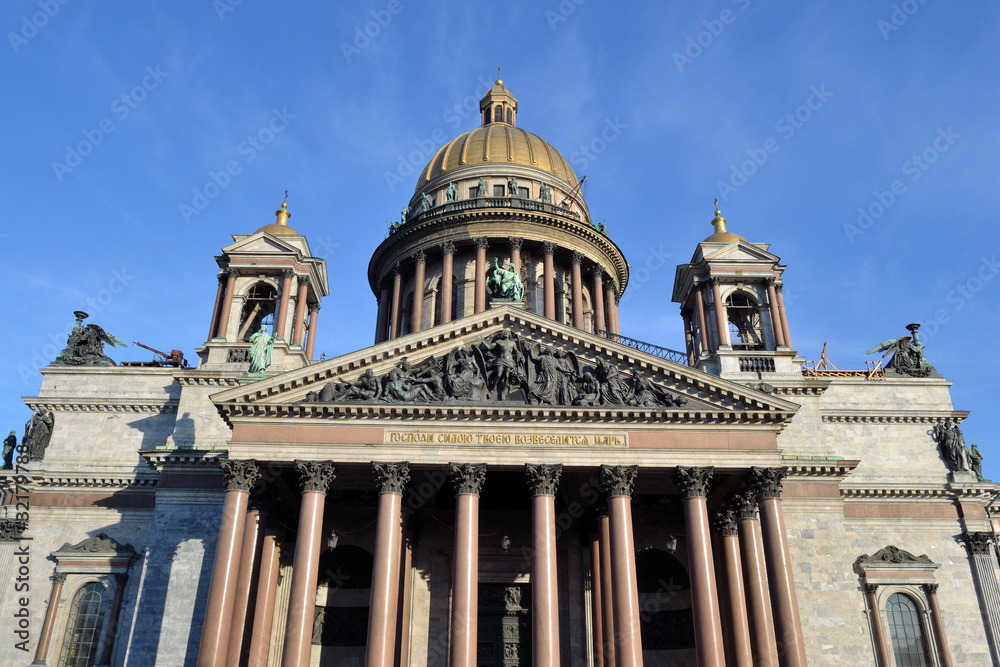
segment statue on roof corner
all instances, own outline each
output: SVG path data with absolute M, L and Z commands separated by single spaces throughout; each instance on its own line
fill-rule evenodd
M 866 354 L 875 354 L 883 351 L 883 358 L 891 353 L 894 354 L 884 366 L 887 373 L 912 377 L 922 377 L 937 376 L 936 369 L 929 363 L 924 354 L 924 347 L 921 343 L 918 334 L 919 324 L 913 323 L 905 327 L 911 332 L 911 336 L 904 336 L 897 339 L 890 339 L 867 351 Z
M 76 321 L 67 341 L 66 347 L 49 366 L 116 366 L 115 362 L 104 353 L 104 343 L 114 346 L 127 347 L 125 343 L 96 324 L 90 324 L 84 327 L 81 322 L 89 316 L 82 311 L 75 311 Z

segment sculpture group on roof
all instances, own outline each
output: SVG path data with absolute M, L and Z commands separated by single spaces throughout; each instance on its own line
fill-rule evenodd
M 457 347 L 442 357 L 431 357 L 412 365 L 405 357 L 380 377 L 368 369 L 353 381 L 335 381 L 307 394 L 304 401 L 319 403 L 344 402 L 435 403 L 450 401 L 505 402 L 536 405 L 591 406 L 611 406 L 657 408 L 676 407 L 686 403 L 686 399 L 671 393 L 637 371 L 626 377 L 617 366 L 600 357 L 594 365 L 585 365 L 573 352 L 529 341 L 508 330 L 502 330 L 475 343 Z
M 76 321 L 67 341 L 65 349 L 60 352 L 50 366 L 116 366 L 115 362 L 105 354 L 105 343 L 114 346 L 127 347 L 126 344 L 96 324 L 89 324 L 84 327 L 81 322 L 88 317 L 87 313 L 80 311 L 75 311 Z
M 884 341 L 872 349 L 868 350 L 866 354 L 875 354 L 882 351 L 883 358 L 891 353 L 893 355 L 884 367 L 887 373 L 916 377 L 928 377 L 937 374 L 935 369 L 926 358 L 924 354 L 924 347 L 921 343 L 918 334 L 919 324 L 911 324 L 906 327 L 912 335 Z

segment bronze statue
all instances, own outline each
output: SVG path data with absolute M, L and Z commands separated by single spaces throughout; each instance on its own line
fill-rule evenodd
M 977 444 L 973 443 L 971 447 L 967 449 L 966 453 L 968 462 L 970 467 L 977 477 L 977 481 L 981 482 L 985 481 L 982 472 L 982 462 L 984 457 L 978 448 Z
M 408 220 L 410 213 L 410 206 L 405 206 L 401 211 L 400 226 L 405 225 Z
M 479 198 L 486 197 L 488 194 L 488 184 L 486 180 L 481 177 L 477 185 L 476 197 Z
M 540 188 L 538 200 L 544 203 L 552 203 L 552 198 L 551 189 L 548 184 L 543 182 L 540 186 Z
M 68 338 L 66 347 L 49 366 L 116 366 L 115 362 L 106 355 L 104 349 L 104 343 L 114 346 L 127 347 L 126 344 L 96 324 L 90 324 L 84 327 L 81 322 L 88 317 L 87 313 L 75 310 L 76 322 Z
M 259 330 L 251 336 L 249 340 L 251 344 L 249 351 L 250 363 L 248 374 L 252 377 L 264 377 L 266 368 L 270 365 L 272 358 L 272 352 L 274 341 L 273 337 L 267 332 L 266 326 L 262 324 Z
M 935 369 L 927 360 L 924 354 L 924 347 L 920 342 L 918 332 L 920 325 L 914 323 L 905 327 L 911 332 L 911 336 L 904 336 L 897 339 L 890 339 L 867 351 L 866 354 L 875 354 L 883 351 L 882 358 L 892 353 L 893 355 L 885 365 L 885 371 L 912 377 L 926 377 L 937 373 Z
M 3 463 L 2 469 L 13 469 L 13 463 L 14 453 L 17 443 L 17 439 L 15 430 L 11 429 L 10 433 L 4 441 L 2 453 Z
M 526 379 L 526 375 L 523 371 L 524 365 L 524 355 L 512 333 L 507 330 L 503 330 L 486 340 L 479 339 L 484 353 L 492 355 L 489 363 L 490 373 L 488 379 L 488 386 L 490 391 L 498 401 L 502 401 L 511 393 L 517 390 Z
M 426 213 L 433 207 L 434 203 L 432 197 L 426 193 L 421 193 L 421 212 Z
M 524 286 L 513 263 L 509 261 L 506 269 L 500 266 L 497 258 L 494 258 L 494 265 L 490 275 L 487 279 L 487 286 L 493 299 L 498 300 L 509 300 L 520 302 L 524 300 Z
M 456 183 L 452 182 L 447 185 L 446 191 L 446 201 L 451 202 L 456 201 L 458 189 Z
M 519 187 L 517 182 L 514 177 L 510 177 L 508 181 L 508 192 L 511 197 L 515 197 L 519 196 Z
M 935 439 L 939 444 L 942 456 L 948 469 L 952 471 L 961 471 L 970 470 L 966 458 L 966 449 L 963 435 L 954 420 L 949 418 L 942 424 L 935 425 L 932 432 Z
M 51 438 L 54 422 L 54 414 L 42 405 L 25 424 L 25 431 L 21 445 L 27 449 L 29 461 L 42 461 Z

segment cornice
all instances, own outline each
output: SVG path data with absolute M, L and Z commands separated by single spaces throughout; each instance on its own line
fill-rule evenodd
M 847 477 L 861 462 L 857 460 L 812 459 L 783 458 L 782 463 L 789 468 L 787 479 L 794 482 L 797 478 L 815 478 L 819 477 L 838 478 Z
M 963 487 L 923 484 L 900 485 L 891 487 L 878 484 L 853 484 L 841 487 L 841 496 L 846 499 L 865 501 L 904 500 L 908 501 L 921 500 L 931 500 L 949 503 L 958 498 L 966 500 L 976 500 L 987 503 L 995 497 L 1000 489 L 1000 485 L 990 483 Z
M 175 376 L 175 380 L 179 385 L 186 386 L 202 386 L 225 387 L 239 386 L 240 374 L 235 374 L 231 376 L 207 375 L 192 375 L 181 375 Z
M 46 396 L 48 397 L 24 397 L 23 399 L 29 408 L 36 411 L 42 407 L 54 412 L 114 412 L 152 414 L 172 414 L 177 412 L 178 400 L 172 399 L 166 401 L 135 398 L 105 399 L 106 398 L 90 399 L 70 397 Z
M 937 410 L 857 410 L 848 411 L 820 410 L 821 418 L 824 423 L 861 423 L 884 424 L 931 424 L 944 423 L 946 419 L 951 419 L 960 424 L 970 413 L 969 411 Z
M 82 488 L 105 489 L 124 489 L 128 488 L 141 489 L 151 489 L 157 485 L 159 480 L 155 477 L 144 476 L 140 477 L 114 476 L 110 475 L 98 476 L 73 476 L 53 475 L 44 473 L 40 475 L 32 475 L 32 484 L 35 489 L 78 489 Z
M 218 450 L 165 450 L 140 450 L 139 455 L 158 471 L 162 471 L 166 467 L 190 467 L 207 469 L 212 472 L 219 472 L 218 464 L 220 459 L 227 457 L 227 452 Z

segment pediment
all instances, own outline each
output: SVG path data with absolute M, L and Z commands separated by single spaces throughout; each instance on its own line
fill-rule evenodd
M 271 234 L 261 232 L 242 238 L 223 248 L 223 252 L 231 256 L 243 254 L 273 254 L 280 253 L 301 254 L 301 248 Z
M 556 415 L 563 419 L 752 423 L 781 425 L 789 421 L 799 405 L 744 386 L 509 306 L 505 306 L 215 394 L 212 398 L 225 418 L 249 416 L 391 417 L 426 413 L 442 416 L 509 415 L 526 419 Z
M 759 262 L 773 264 L 780 262 L 780 258 L 766 250 L 767 244 L 755 244 L 743 240 L 716 247 L 711 247 L 719 244 L 700 244 L 699 251 L 705 261 L 714 263 L 719 261 L 730 262 Z

